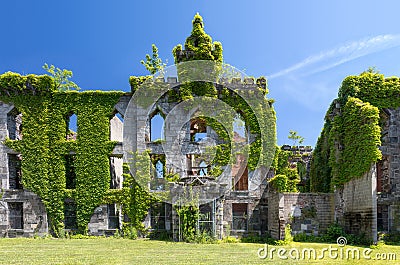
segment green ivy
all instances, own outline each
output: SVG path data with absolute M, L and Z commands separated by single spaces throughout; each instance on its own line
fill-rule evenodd
M 116 143 L 109 140 L 109 121 L 113 114 L 115 105 L 124 92 L 103 92 L 99 91 L 75 92 L 58 92 L 54 90 L 54 80 L 48 76 L 21 75 L 12 73 L 4 73 L 0 78 L 1 101 L 11 103 L 22 113 L 23 121 L 23 139 L 19 141 L 7 139 L 4 143 L 22 154 L 22 182 L 25 188 L 37 194 L 42 200 L 46 208 L 50 223 L 50 228 L 57 237 L 63 234 L 64 206 L 64 199 L 69 198 L 75 201 L 77 208 L 77 217 L 78 231 L 84 234 L 87 230 L 87 225 L 95 208 L 101 204 L 109 187 L 110 178 L 109 157 Z M 71 152 L 75 153 L 74 165 L 76 177 L 76 187 L 73 191 L 66 189 L 66 156 Z M 68 115 L 72 112 L 78 116 L 78 133 L 77 140 L 66 140 Z
M 311 191 L 318 191 L 327 192 L 333 190 L 334 186 L 342 185 L 350 180 L 354 178 L 360 177 L 370 169 L 372 163 L 376 162 L 381 158 L 381 154 L 378 148 L 381 144 L 380 138 L 381 136 L 380 119 L 379 114 L 382 109 L 387 108 L 396 108 L 400 106 L 400 101 L 398 97 L 400 90 L 400 79 L 396 77 L 385 78 L 382 74 L 366 71 L 357 76 L 350 76 L 344 79 L 338 93 L 338 98 L 332 102 L 325 118 L 325 125 L 319 138 L 313 155 L 310 174 L 311 182 Z

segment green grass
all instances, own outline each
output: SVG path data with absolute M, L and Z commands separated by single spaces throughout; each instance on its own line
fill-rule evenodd
M 260 259 L 257 255 L 257 250 L 265 245 L 261 244 L 239 243 L 230 244 L 226 243 L 214 244 L 196 244 L 165 242 L 161 241 L 117 239 L 111 238 L 83 239 L 33 239 L 21 238 L 11 239 L 5 238 L 0 240 L 0 264 L 100 264 L 218 264 L 342 264 L 387 264 L 400 264 L 400 246 L 385 246 L 372 250 L 371 257 L 374 257 L 376 253 L 397 253 L 397 261 L 388 261 L 366 260 L 351 260 L 331 259 L 327 257 L 323 260 L 305 260 L 297 261 L 290 259 L 286 260 L 278 259 L 275 252 L 275 259 Z M 299 249 L 314 248 L 317 252 L 321 252 L 323 248 L 327 248 L 330 244 L 302 243 L 293 243 L 289 246 L 282 246 L 288 250 L 295 247 Z M 333 243 L 331 247 L 338 247 Z M 267 246 L 277 248 L 279 246 Z

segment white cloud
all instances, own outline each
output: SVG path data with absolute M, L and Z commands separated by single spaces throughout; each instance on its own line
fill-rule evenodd
M 278 72 L 272 74 L 268 76 L 268 79 L 272 79 L 290 74 L 294 74 L 302 76 L 318 73 L 335 67 L 342 64 L 370 54 L 378 52 L 395 47 L 400 46 L 400 35 L 386 34 L 388 35 L 380 35 L 351 42 L 330 50 L 325 51 L 315 55 L 311 56 L 300 62 Z

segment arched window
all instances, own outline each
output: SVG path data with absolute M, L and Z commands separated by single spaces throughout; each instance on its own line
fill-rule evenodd
M 78 129 L 77 122 L 78 119 L 76 114 L 73 112 L 71 112 L 67 115 L 66 120 L 66 140 L 76 140 L 77 138 L 77 133 Z
M 154 167 L 153 169 L 154 171 L 152 179 L 150 183 L 150 190 L 152 190 L 159 191 L 164 189 L 164 185 L 165 181 L 164 179 L 165 173 L 165 157 L 162 155 L 151 155 L 151 157 L 152 163 Z
M 123 115 L 118 112 L 116 112 L 112 118 L 110 120 L 110 140 L 113 141 L 117 141 L 122 142 L 123 140 L 123 127 L 124 119 Z
M 151 116 L 150 125 L 150 141 L 153 142 L 155 141 L 164 139 L 164 115 L 158 110 Z
M 160 161 L 162 160 L 158 160 L 155 165 L 156 174 L 156 178 L 159 179 L 163 179 L 164 177 L 164 164 Z

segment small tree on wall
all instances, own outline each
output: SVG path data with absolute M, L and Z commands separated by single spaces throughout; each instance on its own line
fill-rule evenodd
M 298 144 L 296 143 L 301 144 L 304 142 L 304 137 L 303 137 L 299 135 L 298 135 L 297 131 L 291 130 L 290 129 L 288 139 L 289 139 L 293 141 L 293 146 L 295 146 Z

